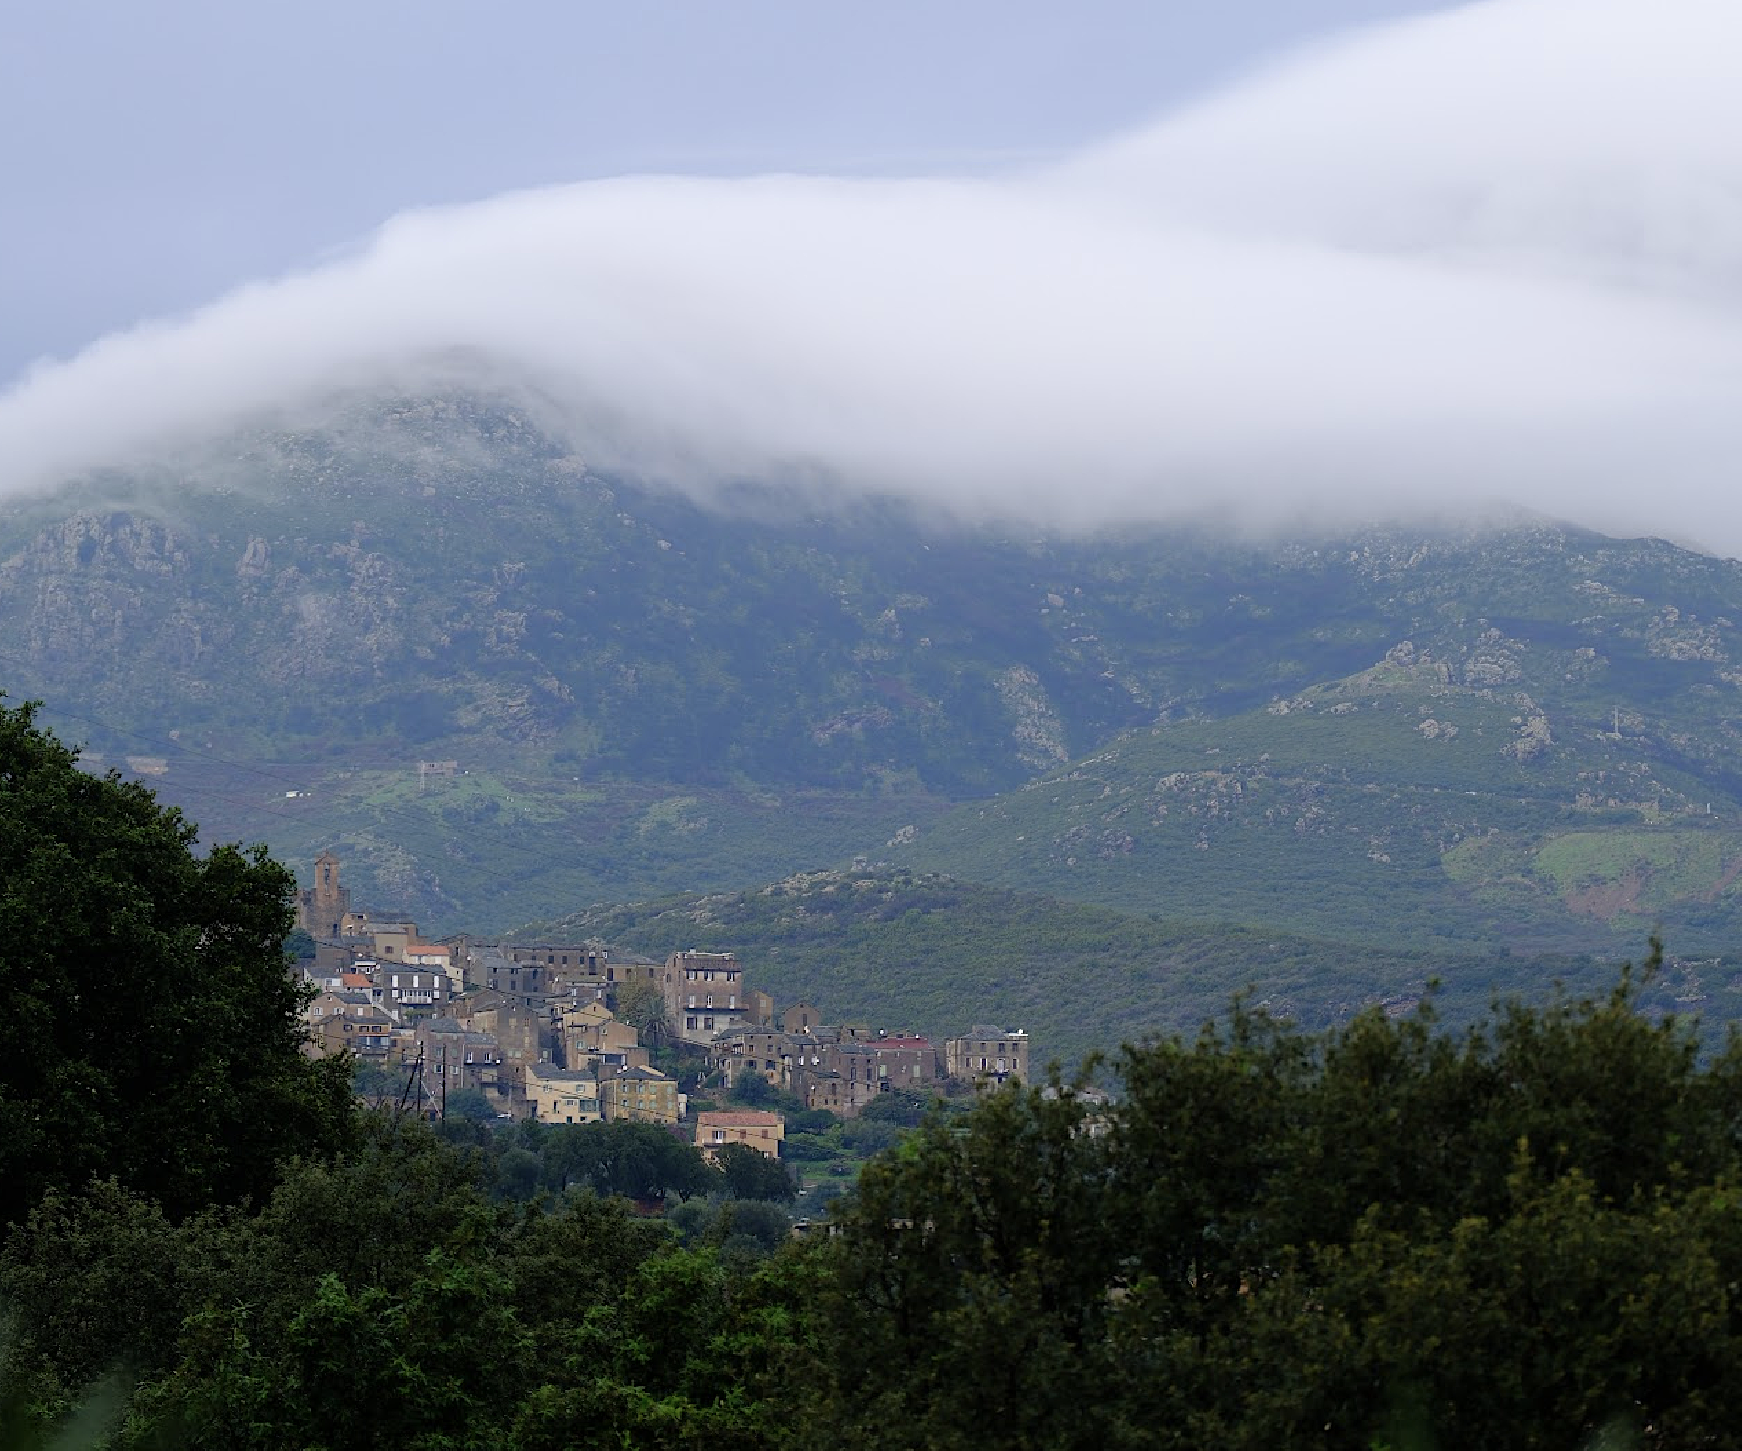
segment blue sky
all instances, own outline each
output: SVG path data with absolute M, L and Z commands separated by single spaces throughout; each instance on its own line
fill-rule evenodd
M 840 175 L 994 169 L 1059 153 L 1140 122 L 1292 46 L 1366 22 L 1440 8 L 1420 0 L 1242 0 L 1219 6 L 1176 0 L 881 0 L 873 6 L 800 0 L 516 0 L 509 5 L 430 0 L 313 0 L 264 6 L 229 0 L 22 0 L 0 8 L 0 171 L 9 192 L 0 244 L 0 380 L 42 355 L 65 356 L 109 330 L 197 305 L 240 283 L 317 261 L 409 207 L 478 200 L 507 190 L 646 170 L 715 175 L 788 168 Z

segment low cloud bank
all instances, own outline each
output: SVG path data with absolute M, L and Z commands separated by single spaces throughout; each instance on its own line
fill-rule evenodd
M 0 396 L 0 488 L 36 488 L 92 465 L 125 464 L 242 423 L 356 390 L 473 382 L 530 395 L 588 459 L 705 493 L 723 481 L 770 477 L 827 490 L 897 492 L 967 513 L 998 512 L 1077 528 L 1217 508 L 1250 524 L 1309 515 L 1332 521 L 1507 501 L 1616 531 L 1666 533 L 1724 553 L 1742 553 L 1742 407 L 1742 11 L 1729 0 L 1496 0 L 1318 48 L 1156 126 L 1022 178 L 893 182 L 781 176 L 739 180 L 636 178 L 541 190 L 392 220 L 358 256 L 228 296 L 192 316 L 105 339 Z

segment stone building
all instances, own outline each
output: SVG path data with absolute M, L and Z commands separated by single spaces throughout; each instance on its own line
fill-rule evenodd
M 351 913 L 350 891 L 340 884 L 340 859 L 330 851 L 323 851 L 315 860 L 314 886 L 297 892 L 296 925 L 316 939 L 336 939 L 342 935 L 344 919 Z
M 662 983 L 667 1023 L 678 1038 L 686 1042 L 709 1045 L 726 1032 L 751 1025 L 751 1013 L 741 969 L 735 954 L 688 951 L 673 954 L 665 964 Z
M 608 1120 L 623 1120 L 674 1125 L 680 1120 L 681 1108 L 676 1079 L 649 1067 L 636 1066 L 626 1068 L 600 1081 L 599 1090 L 603 1116 Z
M 1001 1083 L 1010 1078 L 1025 1082 L 1029 1081 L 1029 1046 L 1027 1033 L 1020 1029 L 1006 1031 L 997 1027 L 980 1025 L 972 1027 L 964 1037 L 945 1039 L 945 1067 L 950 1077 L 973 1082 Z
M 703 1111 L 696 1116 L 696 1145 L 706 1155 L 711 1158 L 728 1143 L 742 1143 L 772 1158 L 779 1158 L 784 1135 L 784 1117 L 778 1113 L 755 1110 L 734 1110 L 730 1111 Z
M 548 1124 L 568 1124 L 598 1122 L 602 1116 L 600 1086 L 590 1073 L 561 1069 L 547 1063 L 528 1065 L 524 1072 L 524 1092 L 532 1115 L 538 1122 Z

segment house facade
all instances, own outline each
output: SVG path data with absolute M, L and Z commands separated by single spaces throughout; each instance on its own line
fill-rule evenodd
M 1028 1036 L 1022 1029 L 1008 1030 L 990 1026 L 973 1026 L 965 1036 L 945 1040 L 945 1063 L 949 1076 L 973 1082 L 1000 1084 L 1011 1078 L 1024 1082 L 1029 1082 Z
M 728 1143 L 741 1143 L 772 1158 L 779 1158 L 784 1135 L 784 1117 L 778 1113 L 754 1110 L 701 1111 L 696 1117 L 696 1146 L 711 1159 Z
M 556 1068 L 547 1063 L 527 1065 L 524 1072 L 524 1092 L 532 1115 L 538 1122 L 548 1124 L 568 1124 L 596 1122 L 603 1117 L 598 1084 L 591 1074 Z
M 679 1122 L 682 1107 L 676 1079 L 649 1067 L 631 1065 L 602 1080 L 599 1085 L 603 1114 L 606 1119 L 674 1125 Z
M 665 964 L 662 987 L 667 1021 L 678 1038 L 691 1043 L 708 1045 L 727 1032 L 751 1025 L 751 1008 L 747 999 L 742 970 L 735 954 L 690 950 L 673 954 Z

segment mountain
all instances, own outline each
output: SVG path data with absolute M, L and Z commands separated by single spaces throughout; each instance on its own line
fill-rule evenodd
M 1133 733 L 993 801 L 966 805 L 901 836 L 889 859 L 1134 910 L 1269 924 L 1367 942 L 1501 945 L 1522 951 L 1609 950 L 1661 928 L 1683 951 L 1723 951 L 1738 940 L 1742 846 L 1736 778 L 1726 752 L 1735 708 L 1711 681 L 1724 679 L 1720 615 L 1701 654 L 1649 656 L 1683 638 L 1630 629 L 1623 616 L 1596 614 L 1558 631 L 1538 621 L 1472 622 L 1461 645 L 1454 630 L 1438 631 L 1430 650 L 1405 640 L 1374 667 L 1226 718 L 1178 722 Z M 1662 681 L 1654 698 L 1641 689 L 1642 677 Z
M 1077 538 L 872 502 L 826 507 L 801 491 L 722 484 L 706 502 L 595 472 L 514 408 L 453 399 L 358 403 L 327 426 L 226 438 L 182 465 L 91 477 L 0 510 L 0 686 L 51 703 L 47 717 L 104 762 L 143 772 L 218 838 L 263 838 L 294 863 L 335 845 L 362 897 L 433 926 L 496 930 L 589 905 L 688 890 L 735 891 L 857 857 L 1114 907 L 1413 949 L 1630 952 L 1661 919 L 1676 950 L 1718 952 L 1736 941 L 1742 800 L 1742 567 L 1654 540 L 1619 541 L 1537 519 L 1435 529 L 1392 527 L 1268 543 L 1192 525 Z

